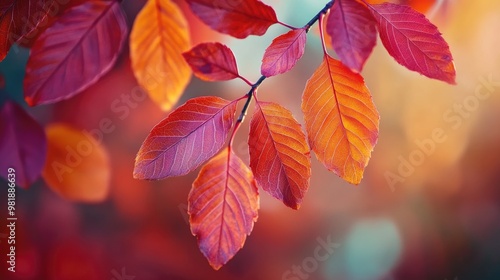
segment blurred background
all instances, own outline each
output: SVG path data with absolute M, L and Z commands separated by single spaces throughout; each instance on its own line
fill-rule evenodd
M 186 176 L 153 182 L 133 180 L 132 175 L 135 155 L 151 128 L 167 115 L 147 98 L 138 98 L 129 103 L 119 103 L 137 87 L 130 65 L 128 45 L 124 49 L 113 70 L 92 87 L 71 99 L 53 105 L 28 108 L 22 98 L 22 82 L 29 50 L 14 46 L 0 66 L 0 73 L 6 78 L 3 93 L 16 100 L 42 125 L 64 123 L 78 130 L 99 130 L 101 120 L 109 118 L 116 129 L 104 134 L 100 143 L 108 156 L 111 175 L 107 197 L 102 203 L 77 203 L 66 200 L 48 188 L 42 178 L 26 190 L 17 188 L 17 273 L 7 273 L 5 262 L 7 228 L 0 228 L 1 279 L 107 280 L 200 279 L 278 279 L 351 280 L 434 279 L 439 280 L 500 279 L 500 50 L 500 2 L 495 0 L 451 1 L 408 1 L 427 13 L 449 44 L 454 57 L 458 76 L 456 86 L 428 79 L 397 64 L 386 52 L 379 40 L 362 73 L 381 115 L 379 139 L 361 184 L 356 186 L 349 185 L 327 170 L 313 157 L 311 186 L 299 211 L 290 210 L 262 191 L 259 218 L 243 249 L 219 271 L 214 271 L 199 250 L 187 222 L 187 195 L 198 171 Z M 300 99 L 305 83 L 322 60 L 321 47 L 316 30 L 309 35 L 306 54 L 291 72 L 265 81 L 259 92 L 260 100 L 278 102 L 290 109 L 301 124 Z M 238 40 L 209 30 L 192 15 L 183 1 L 178 1 L 190 21 L 193 43 L 220 41 L 233 48 L 242 75 L 253 82 L 259 78 L 261 56 L 274 37 L 286 31 L 282 26 L 272 26 L 265 36 Z M 283 0 L 266 0 L 276 11 L 280 20 L 300 27 L 319 11 L 327 1 Z M 244 82 L 207 83 L 194 78 L 179 103 L 196 96 L 215 95 L 229 99 L 238 98 L 249 90 Z M 236 152 L 248 163 L 248 118 L 235 139 Z M 122 3 L 130 26 L 145 1 L 135 0 Z M 2 192 L 0 217 L 4 222 L 6 214 L 6 192 Z M 117 103 L 128 108 L 129 114 L 118 114 L 110 107 Z

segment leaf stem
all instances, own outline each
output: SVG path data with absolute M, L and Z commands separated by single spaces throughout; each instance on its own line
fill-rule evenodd
M 247 94 L 243 97 L 237 100 L 243 99 L 246 96 L 247 99 L 237 120 L 229 141 L 229 148 L 231 148 L 235 135 L 246 115 L 253 96 L 257 89 L 267 77 L 262 75 L 257 82 L 253 84 L 245 78 L 241 76 L 238 77 L 252 87 Z M 315 24 L 319 19 L 320 23 L 320 34 L 324 50 L 326 54 L 325 41 L 324 43 L 322 21 L 323 17 L 329 10 L 334 4 L 335 0 L 331 0 L 303 27 L 308 33 L 310 28 L 310 27 Z M 278 21 L 278 23 L 293 30 L 298 29 L 282 22 Z
M 306 30 L 307 33 L 313 24 L 314 25 L 318 20 L 319 20 L 321 16 L 326 14 L 333 5 L 335 1 L 336 0 L 331 0 L 326 4 L 324 8 L 317 13 L 304 27 Z M 321 29 L 321 26 L 320 27 Z
M 258 81 L 254 84 L 252 86 L 248 93 L 246 94 L 247 98 L 241 113 L 237 120 L 237 122 L 243 122 L 248 110 L 248 108 L 251 102 L 253 94 L 256 90 L 262 83 L 266 78 L 266 76 L 261 76 Z
M 253 96 L 257 89 L 267 77 L 265 76 L 261 76 L 257 82 L 251 85 L 251 88 L 247 94 L 241 98 L 237 99 L 239 100 L 242 99 L 246 97 L 247 99 L 237 120 L 233 131 L 229 141 L 229 148 L 231 148 L 235 135 L 242 122 L 243 122 L 246 115 Z
M 247 79 L 244 77 L 240 75 L 238 75 L 239 80 L 240 79 L 250 86 L 254 85 L 251 83 L 253 82 L 251 82 Z
M 293 26 L 287 24 L 280 21 L 277 22 L 277 23 L 292 30 L 298 29 L 297 27 L 293 27 Z

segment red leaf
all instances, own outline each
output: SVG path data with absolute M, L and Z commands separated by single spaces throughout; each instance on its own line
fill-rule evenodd
M 102 76 L 110 70 L 116 60 L 127 35 L 127 27 L 124 15 L 117 1 L 103 1 L 93 0 L 67 10 L 55 24 L 49 28 L 38 38 L 33 47 L 28 61 L 24 83 L 25 99 L 30 106 L 56 102 L 74 96 L 93 84 Z
M 334 4 L 327 19 L 326 31 L 331 38 L 332 46 L 342 62 L 347 66 L 353 70 L 360 72 L 376 44 L 376 39 L 377 32 L 376 27 L 376 23 L 366 6 L 356 1 L 348 0 L 337 0 Z
M 305 29 L 302 28 L 293 30 L 274 39 L 270 46 L 266 50 L 263 59 L 262 58 L 261 74 L 267 77 L 273 76 L 284 73 L 292 69 L 300 58 L 303 56 L 305 49 L 307 37 Z
M 257 0 L 186 0 L 193 12 L 206 24 L 215 30 L 232 36 L 240 39 L 245 38 L 250 35 L 261 35 L 265 34 L 268 28 L 272 25 L 278 22 L 275 12 L 273 8 Z
M 233 53 L 228 47 L 220 43 L 203 43 L 198 45 L 188 52 L 183 53 L 184 58 L 190 66 L 196 76 L 207 81 L 221 81 L 230 80 L 239 77 L 236 61 Z
M 353 72 L 339 61 L 325 55 L 323 62 L 308 81 L 303 95 L 302 108 L 305 117 L 306 129 L 311 147 L 317 157 L 324 165 L 349 183 L 356 184 L 360 182 L 374 146 L 378 138 L 378 130 L 379 116 L 371 97 L 370 93 L 360 75 Z
M 309 181 L 311 173 L 310 150 L 300 124 L 294 119 L 290 111 L 275 103 L 257 102 L 257 109 L 254 114 L 250 126 L 249 146 L 250 156 L 250 165 L 258 183 L 262 188 L 276 198 L 282 201 L 286 205 L 294 209 L 298 209 L 305 194 L 309 187 Z
M 15 43 L 27 48 L 31 48 L 38 37 L 60 17 L 66 9 L 79 5 L 88 0 L 63 0 L 65 1 L 57 0 L 52 0 L 52 4 L 46 8 L 46 16 L 33 26 L 34 27 L 30 32 L 26 34 Z M 62 3 L 66 1 L 68 3 Z
M 12 102 L 6 102 L 0 110 L 0 154 L 2 155 L 0 159 L 1 176 L 7 179 L 7 172 L 8 168 L 15 168 L 15 174 L 16 184 L 22 187 L 27 188 L 39 177 L 45 162 L 47 150 L 47 146 L 45 134 L 43 128 L 29 115 L 25 112 L 23 108 Z
M 372 14 L 377 21 L 381 39 L 389 54 L 394 57 L 397 62 L 411 70 L 418 72 L 430 78 L 441 80 L 454 85 L 456 76 L 452 55 L 446 42 L 441 35 L 436 26 L 431 23 L 424 15 L 407 6 L 388 3 L 377 5 L 369 5 Z
M 198 167 L 220 150 L 223 145 L 232 126 L 236 109 L 237 102 L 231 102 L 214 96 L 193 98 L 175 110 L 166 118 L 154 127 L 142 145 L 136 158 L 134 173 L 134 178 L 141 179 L 160 179 L 168 177 L 185 175 Z
M 190 216 L 191 231 L 197 238 L 200 249 L 214 269 L 218 269 L 232 258 L 243 246 L 246 238 L 251 232 L 258 215 L 259 201 L 258 190 L 251 171 L 230 149 L 225 149 L 212 159 L 202 168 L 198 177 L 194 182 L 188 198 L 188 212 Z
M 16 42 L 23 38 L 27 34 L 33 31 L 40 22 L 44 20 L 50 10 L 49 7 L 53 4 L 54 0 L 3 0 L 4 3 L 0 3 L 0 62 L 4 59 L 11 46 Z

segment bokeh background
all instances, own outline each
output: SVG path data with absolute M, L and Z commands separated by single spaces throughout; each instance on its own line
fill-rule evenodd
M 131 112 L 123 119 L 109 107 L 137 87 L 130 65 L 128 46 L 124 49 L 114 69 L 95 85 L 72 99 L 54 105 L 29 108 L 22 102 L 22 81 L 29 50 L 14 47 L 0 67 L 6 86 L 1 93 L 20 102 L 40 124 L 64 123 L 80 130 L 96 129 L 103 118 L 110 118 L 117 129 L 104 135 L 102 144 L 109 154 L 111 173 L 109 197 L 103 203 L 85 204 L 65 200 L 49 189 L 41 178 L 27 190 L 17 190 L 17 273 L 7 273 L 5 261 L 7 228 L 0 228 L 1 279 L 107 280 L 202 279 L 307 279 L 356 280 L 425 279 L 490 280 L 500 279 L 500 44 L 500 2 L 495 0 L 462 1 L 437 1 L 438 6 L 427 9 L 428 17 L 437 25 L 450 46 L 457 68 L 457 86 L 452 86 L 425 78 L 398 65 L 385 51 L 380 40 L 362 72 L 381 116 L 380 137 L 360 186 L 349 185 L 325 169 L 314 157 L 311 185 L 300 211 L 292 211 L 262 191 L 259 218 L 243 249 L 219 271 L 213 271 L 199 250 L 187 223 L 187 196 L 197 171 L 182 177 L 153 182 L 133 180 L 132 175 L 135 155 L 150 129 L 167 115 L 147 98 L 127 105 Z M 264 81 L 259 93 L 260 99 L 279 102 L 290 109 L 299 121 L 304 122 L 300 110 L 301 93 L 307 80 L 321 61 L 321 49 L 318 36 L 310 33 L 306 54 L 292 72 Z M 260 61 L 264 51 L 274 37 L 286 31 L 285 27 L 273 26 L 265 36 L 238 40 L 211 31 L 192 16 L 183 1 L 179 1 L 190 21 L 193 42 L 222 41 L 234 50 L 242 75 L 253 81 L 259 77 Z M 322 0 L 265 0 L 276 9 L 279 19 L 292 25 L 301 26 L 327 3 Z M 248 86 L 241 82 L 207 83 L 194 78 L 179 104 L 195 96 L 214 95 L 233 100 L 248 91 Z M 247 135 L 249 118 L 235 139 L 236 152 L 248 163 Z M 145 1 L 130 0 L 123 3 L 130 25 Z M 336 243 L 326 260 L 314 260 L 314 251 L 325 242 Z M 0 218 L 5 222 L 6 192 L 2 191 Z M 304 275 L 293 274 L 294 266 L 300 267 Z M 429 1 L 420 1 L 424 9 Z

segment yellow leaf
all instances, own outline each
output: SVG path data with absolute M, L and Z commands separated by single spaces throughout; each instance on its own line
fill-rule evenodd
M 108 196 L 110 181 L 110 167 L 108 155 L 104 147 L 91 136 L 66 125 L 60 124 L 54 124 L 46 127 L 46 133 L 48 146 L 46 163 L 42 175 L 47 185 L 55 192 L 64 198 L 72 201 L 85 202 L 99 202 L 104 200 Z
M 348 182 L 354 184 L 359 184 L 362 178 L 364 169 L 368 162 L 375 144 L 378 138 L 379 120 L 379 115 L 374 105 L 369 91 L 360 75 L 353 72 L 339 61 L 325 55 L 323 62 L 308 81 L 303 94 L 302 109 L 304 113 L 307 133 L 310 145 L 319 160 L 329 169 Z
M 168 111 L 175 105 L 189 83 L 191 76 L 191 71 L 188 65 L 182 57 L 182 53 L 188 50 L 190 46 L 188 24 L 181 11 L 171 0 L 148 0 L 148 1 L 135 20 L 130 37 L 130 53 L 132 64 L 132 68 L 139 84 L 146 89 L 149 94 L 151 99 L 160 106 L 163 110 Z

